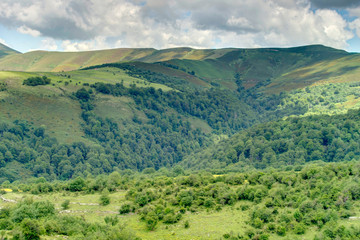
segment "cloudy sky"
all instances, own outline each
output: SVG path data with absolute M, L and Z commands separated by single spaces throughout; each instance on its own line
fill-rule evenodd
M 312 44 L 321 44 L 354 52 L 360 52 L 360 0 L 0 0 L 0 42 L 22 52 L 40 49 L 44 50 L 75 51 L 128 47 L 151 47 L 159 49 L 172 47 L 187 46 L 197 48 L 212 48 L 235 47 L 245 48 L 256 47 L 285 47 Z

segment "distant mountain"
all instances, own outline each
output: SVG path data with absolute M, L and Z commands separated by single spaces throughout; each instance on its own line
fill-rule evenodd
M 207 49 L 177 48 L 158 50 L 149 48 L 143 49 L 116 49 L 80 52 L 59 52 L 35 51 L 6 57 L 0 60 L 0 69 L 2 70 L 55 72 L 76 70 L 81 68 L 108 63 L 125 62 L 132 62 L 136 61 L 149 63 L 162 62 L 168 62 L 176 66 L 182 67 L 187 69 L 192 67 L 201 72 L 202 68 L 206 68 L 215 66 L 217 71 L 221 70 L 228 71 L 230 66 L 233 72 L 238 72 L 246 68 L 251 67 L 249 75 L 264 75 L 268 76 L 267 72 L 271 67 L 272 75 L 283 72 L 282 66 L 287 70 L 289 65 L 293 69 L 297 67 L 306 65 L 323 60 L 330 60 L 349 55 L 347 52 L 319 45 L 284 49 L 278 48 L 250 49 L 238 49 L 234 48 L 222 49 Z M 196 63 L 192 61 L 207 61 L 204 63 Z M 184 60 L 179 63 L 175 60 Z
M 11 55 L 19 53 L 19 52 L 6 46 L 6 45 L 0 43 L 0 58 L 4 57 L 8 55 Z

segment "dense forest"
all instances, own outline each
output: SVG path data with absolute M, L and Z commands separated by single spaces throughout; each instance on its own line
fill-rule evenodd
M 334 116 L 323 115 L 304 117 L 292 117 L 285 120 L 282 120 L 260 124 L 239 133 L 217 145 L 216 148 L 211 148 L 191 157 L 184 161 L 184 166 L 201 169 L 208 168 L 208 169 L 221 168 L 228 166 L 239 169 L 251 166 L 262 169 L 268 167 L 282 167 L 290 165 L 302 165 L 308 162 L 319 160 L 326 162 L 334 162 L 355 160 L 359 160 L 360 151 L 359 138 L 359 130 L 360 110 L 353 110 L 345 114 L 334 115 Z
M 276 119 L 297 109 L 297 105 L 278 111 L 273 111 L 274 101 L 280 101 L 281 95 L 276 98 L 256 96 L 254 88 L 249 90 L 239 89 L 238 93 L 243 93 L 251 104 L 240 103 L 236 95 L 227 95 L 228 91 L 216 89 L 197 90 L 193 93 L 170 91 L 165 92 L 160 89 L 137 87 L 133 85 L 129 88 L 120 83 L 114 85 L 101 83 L 94 84 L 77 90 L 71 97 L 80 102 L 82 110 L 83 130 L 87 137 L 98 144 L 93 146 L 78 142 L 71 144 L 61 144 L 47 134 L 43 127 L 35 127 L 25 121 L 16 121 L 11 124 L 1 123 L 0 159 L 2 166 L 8 166 L 0 169 L 2 179 L 11 181 L 31 176 L 44 177 L 49 180 L 60 179 L 68 179 L 79 176 L 85 177 L 89 174 L 109 173 L 117 169 L 142 170 L 146 168 L 153 168 L 157 170 L 163 167 L 170 167 L 180 163 L 184 168 L 197 169 L 208 169 L 212 171 L 228 166 L 227 169 L 265 168 L 269 166 L 280 168 L 289 165 L 300 165 L 310 161 L 320 160 L 327 162 L 357 160 L 359 153 L 359 111 L 355 110 L 346 114 L 330 116 L 324 115 L 304 117 L 300 118 L 296 117 L 264 123 L 251 127 L 253 124 L 261 122 L 272 117 Z M 98 94 L 112 95 L 116 97 L 126 96 L 132 98 L 137 109 L 145 114 L 145 118 L 135 115 L 132 120 L 121 126 L 114 120 L 96 115 L 94 111 Z M 190 116 L 200 119 L 210 126 L 213 132 L 207 133 L 198 128 L 194 128 L 189 120 Z M 230 134 L 249 128 L 213 147 L 212 134 Z M 211 147 L 194 155 L 193 153 Z

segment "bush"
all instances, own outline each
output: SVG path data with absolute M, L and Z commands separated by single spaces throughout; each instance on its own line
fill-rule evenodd
M 10 220 L 6 219 L 0 219 L 0 230 L 11 230 L 13 228 L 13 224 Z
M 51 80 L 52 79 L 50 79 L 45 76 L 41 76 L 43 77 L 31 77 L 23 81 L 23 85 L 34 86 L 41 85 L 45 85 L 50 84 Z
M 72 180 L 69 184 L 68 189 L 73 192 L 80 191 L 84 190 L 86 186 L 86 183 L 84 179 L 80 177 L 75 178 L 77 179 Z
M 104 220 L 106 224 L 110 224 L 111 226 L 115 226 L 119 221 L 118 217 L 116 216 L 110 217 L 112 216 L 106 216 L 104 219 Z
M 299 234 L 297 235 L 301 235 L 304 234 L 306 230 L 306 226 L 304 224 L 300 223 L 298 224 L 296 224 L 294 228 L 294 233 Z
M 29 240 L 36 240 L 40 239 L 40 228 L 36 221 L 35 221 L 28 219 L 24 219 L 21 225 L 22 237 L 22 239 Z
M 134 211 L 134 207 L 132 205 L 128 204 L 124 204 L 120 207 L 119 212 L 119 214 L 126 214 L 131 212 Z
M 145 218 L 147 229 L 151 231 L 154 230 L 158 222 L 158 218 L 156 214 L 154 212 L 150 212 Z
M 166 215 L 165 215 L 163 219 L 163 222 L 168 224 L 172 224 L 176 223 L 181 219 L 182 215 L 182 214 L 179 213 L 175 215 L 176 214 L 171 213 Z
M 188 220 L 186 220 L 184 224 L 184 228 L 186 228 L 186 229 L 190 227 L 190 225 Z
M 100 197 L 100 205 L 105 206 L 110 204 L 110 201 L 109 192 L 106 188 L 106 191 L 105 189 Z
M 285 236 L 286 234 L 286 228 L 283 226 L 277 226 L 276 231 L 276 233 L 280 236 Z
M 70 200 L 65 200 L 61 205 L 62 209 L 65 210 L 69 209 Z
M 75 95 L 79 100 L 88 101 L 90 99 L 90 95 L 88 91 L 84 88 L 82 88 L 78 90 L 75 94 Z

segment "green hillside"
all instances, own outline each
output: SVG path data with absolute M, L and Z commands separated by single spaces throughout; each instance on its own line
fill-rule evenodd
M 178 164 L 192 168 L 208 167 L 213 168 L 223 167 L 229 164 L 227 159 L 213 159 L 215 153 L 194 155 L 208 148 L 217 149 L 225 143 L 215 144 L 221 140 L 257 124 L 266 124 L 277 129 L 275 121 L 292 116 L 304 117 L 310 115 L 329 114 L 333 115 L 344 114 L 347 110 L 360 108 L 358 88 L 359 80 L 357 76 L 359 55 L 318 45 L 301 47 L 281 49 L 233 49 L 199 50 L 188 48 L 180 48 L 160 50 L 148 49 L 120 49 L 74 53 L 46 52 L 33 52 L 8 56 L 0 60 L 0 68 L 8 64 L 28 71 L 0 71 L 0 120 L 3 125 L 0 145 L 1 179 L 18 180 L 32 176 L 63 180 L 93 174 L 109 173 L 117 169 L 130 169 L 138 171 L 148 168 L 160 169 Z M 273 164 L 262 163 L 257 165 L 246 157 L 240 161 L 238 156 L 232 163 L 239 162 L 237 166 L 247 166 L 261 167 L 270 165 L 278 167 L 284 162 L 277 159 Z M 223 150 L 225 156 L 234 152 L 228 147 Z M 313 159 L 309 153 L 304 158 L 305 162 Z M 68 67 L 73 71 L 58 71 Z M 39 138 L 38 130 L 42 132 Z M 262 159 L 262 153 L 257 157 Z
M 243 49 L 205 49 L 177 48 L 160 50 L 150 49 L 118 49 L 75 53 L 38 51 L 22 54 L 0 45 L 0 87 L 0 238 L 29 239 L 124 239 L 317 239 L 359 239 L 360 193 L 359 183 L 360 137 L 360 55 L 319 45 L 290 48 Z
M 297 165 L 303 165 L 312 161 L 337 162 L 343 161 L 360 160 L 359 128 L 360 110 L 352 110 L 346 114 L 342 114 L 331 116 L 325 115 L 313 116 L 301 118 L 289 118 L 285 120 L 265 123 L 250 128 L 235 135 L 228 139 L 222 141 L 214 147 L 209 148 L 195 155 L 191 155 L 180 164 L 186 168 L 205 169 L 226 169 L 231 170 L 251 168 L 258 168 L 263 169 L 269 167 L 274 167 L 278 168 L 286 166 Z
M 17 53 L 20 53 L 15 50 L 10 48 L 5 45 L 0 43 L 0 58 L 2 58 L 8 55 L 19 54 Z

